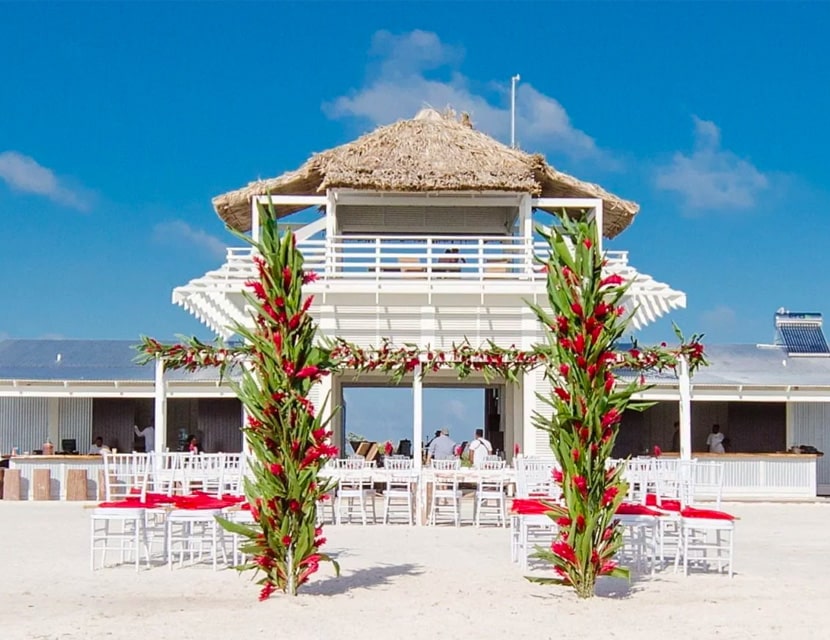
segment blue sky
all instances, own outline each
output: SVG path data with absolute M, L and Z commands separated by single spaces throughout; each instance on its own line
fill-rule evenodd
M 671 315 L 687 333 L 704 332 L 710 342 L 770 342 L 775 309 L 830 312 L 825 274 L 830 270 L 830 233 L 829 140 L 830 87 L 827 83 L 825 29 L 830 20 L 828 3 L 533 3 L 164 3 L 2 4 L 0 11 L 0 264 L 3 274 L 0 337 L 132 338 L 144 333 L 162 338 L 208 331 L 169 300 L 172 288 L 219 266 L 226 245 L 235 243 L 211 208 L 210 197 L 299 166 L 311 153 L 343 143 L 375 126 L 413 115 L 423 104 L 469 111 L 478 127 L 508 142 L 510 77 L 519 72 L 517 139 L 525 150 L 544 153 L 555 166 L 642 204 L 636 222 L 608 246 L 629 251 L 633 266 L 688 293 L 688 309 Z M 671 337 L 669 323 L 661 322 L 640 334 L 647 341 Z

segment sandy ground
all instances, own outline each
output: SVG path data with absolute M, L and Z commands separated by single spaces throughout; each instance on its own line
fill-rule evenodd
M 324 638 L 328 639 L 409 638 L 635 638 L 639 640 L 695 638 L 827 638 L 830 625 L 830 503 L 725 505 L 738 516 L 736 575 L 698 574 L 685 577 L 670 570 L 629 582 L 612 580 L 600 585 L 601 597 L 579 602 L 568 589 L 530 584 L 510 561 L 506 529 L 348 525 L 327 527 L 330 549 L 342 563 L 343 575 L 335 579 L 327 565 L 298 598 L 276 596 L 266 603 L 257 602 L 258 588 L 248 577 L 231 570 L 212 571 L 209 567 L 176 568 L 156 567 L 136 573 L 131 567 L 89 571 L 89 511 L 77 503 L 0 503 L 0 638 L 97 639 Z

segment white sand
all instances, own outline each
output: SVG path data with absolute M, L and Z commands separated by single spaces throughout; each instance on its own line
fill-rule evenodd
M 826 638 L 830 636 L 830 504 L 749 504 L 725 506 L 741 517 L 737 531 L 737 575 L 697 574 L 686 577 L 666 571 L 628 583 L 614 580 L 602 585 L 603 596 L 579 602 L 569 590 L 530 584 L 509 560 L 507 529 L 346 525 L 326 528 L 330 550 L 338 555 L 344 575 L 334 580 L 328 565 L 297 599 L 276 595 L 269 602 L 257 603 L 258 588 L 246 574 L 200 567 L 170 570 L 161 566 L 137 573 L 131 568 L 113 568 L 91 573 L 88 560 L 89 512 L 76 503 L 0 503 L 0 638 L 98 639 L 321 638 L 331 639 L 480 638 L 624 638 L 674 640 L 685 638 Z

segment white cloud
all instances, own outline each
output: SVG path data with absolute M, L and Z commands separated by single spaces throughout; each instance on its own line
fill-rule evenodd
M 720 305 L 705 311 L 700 314 L 700 320 L 706 331 L 710 332 L 713 330 L 724 330 L 734 327 L 737 323 L 737 315 L 734 309 L 725 305 Z
M 378 59 L 372 66 L 372 78 L 362 87 L 323 105 L 324 112 L 331 118 L 360 118 L 378 126 L 413 116 L 426 105 L 440 110 L 449 106 L 459 112 L 468 112 L 477 128 L 505 142 L 509 142 L 510 131 L 509 83 L 488 83 L 494 95 L 486 96 L 474 90 L 472 81 L 458 70 L 464 56 L 464 49 L 446 44 L 434 33 L 417 30 L 399 35 L 384 31 L 376 32 L 369 54 Z M 528 83 L 519 83 L 517 91 L 516 133 L 519 145 L 525 140 L 533 149 L 542 148 L 557 152 L 574 159 L 603 160 L 606 164 L 612 162 L 606 152 L 598 148 L 593 138 L 573 125 L 565 109 L 555 98 L 545 95 Z M 444 79 L 433 78 L 436 71 L 444 71 Z
M 721 148 L 720 129 L 712 122 L 695 117 L 695 142 L 693 151 L 689 155 L 679 152 L 675 153 L 669 163 L 657 169 L 655 180 L 657 188 L 675 192 L 681 196 L 687 209 L 746 209 L 755 205 L 760 194 L 769 187 L 770 178 L 748 161 L 727 150 Z
M 224 258 L 226 254 L 226 243 L 200 229 L 194 228 L 182 220 L 173 220 L 156 224 L 153 229 L 153 236 L 156 241 L 168 244 L 188 244 L 206 252 L 215 257 Z
M 0 151 L 0 177 L 12 190 L 44 196 L 59 204 L 82 211 L 88 211 L 91 207 L 93 198 L 91 193 L 85 189 L 69 186 L 64 179 L 58 178 L 52 170 L 39 164 L 35 159 L 15 151 Z

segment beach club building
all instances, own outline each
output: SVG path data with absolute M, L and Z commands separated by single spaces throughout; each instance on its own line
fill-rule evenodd
M 546 277 L 536 260 L 548 252 L 535 227 L 554 225 L 560 212 L 594 218 L 606 239 L 616 237 L 633 221 L 639 206 L 554 169 L 543 157 L 511 148 L 473 129 L 467 117 L 426 109 L 413 118 L 382 127 L 347 144 L 316 154 L 299 168 L 272 179 L 259 181 L 213 199 L 215 210 L 230 227 L 257 236 L 261 217 L 270 206 L 293 228 L 307 268 L 318 275 L 305 291 L 315 297 L 311 310 L 322 334 L 369 347 L 388 337 L 393 345 L 411 344 L 445 350 L 467 339 L 474 347 L 491 340 L 499 346 L 529 348 L 545 336 L 527 301 L 546 305 Z M 242 407 L 214 370 L 189 373 L 133 364 L 131 343 L 116 341 L 8 341 L 0 342 L 0 449 L 33 452 L 48 438 L 62 450 L 72 444 L 84 452 L 93 436 L 101 435 L 108 445 L 127 450 L 144 446 L 131 425 L 156 427 L 151 448 L 175 450 L 188 433 L 198 433 L 206 450 L 240 451 Z M 685 438 L 698 451 L 712 423 L 719 423 L 733 444 L 728 455 L 736 496 L 807 496 L 830 488 L 830 471 L 820 457 L 783 453 L 795 445 L 825 446 L 830 405 L 823 402 L 830 387 L 830 361 L 818 353 L 796 354 L 785 343 L 773 346 L 708 347 L 713 366 L 699 372 L 689 386 L 682 378 L 653 376 L 656 386 L 645 395 L 659 403 L 647 413 L 627 415 L 620 434 L 619 455 L 637 454 L 656 445 L 669 451 L 684 398 L 693 408 L 682 420 Z M 547 435 L 532 427 L 532 414 L 549 410 L 535 395 L 549 391 L 541 368 L 524 374 L 517 384 L 471 376 L 460 381 L 451 370 L 403 380 L 412 390 L 412 411 L 385 418 L 405 422 L 413 443 L 424 443 L 423 391 L 431 386 L 481 388 L 484 396 L 486 437 L 509 456 L 516 444 L 527 455 L 549 453 Z M 250 248 L 231 247 L 220 267 L 173 290 L 173 300 L 219 335 L 230 339 L 234 323 L 251 323 L 242 288 L 255 275 Z M 685 294 L 635 269 L 624 251 L 608 252 L 607 270 L 631 282 L 625 303 L 635 329 L 687 304 Z M 333 407 L 342 404 L 343 390 L 351 386 L 389 387 L 384 375 L 328 376 L 314 389 L 316 407 L 328 393 Z M 349 418 L 338 412 L 332 421 L 336 442 L 345 452 Z

